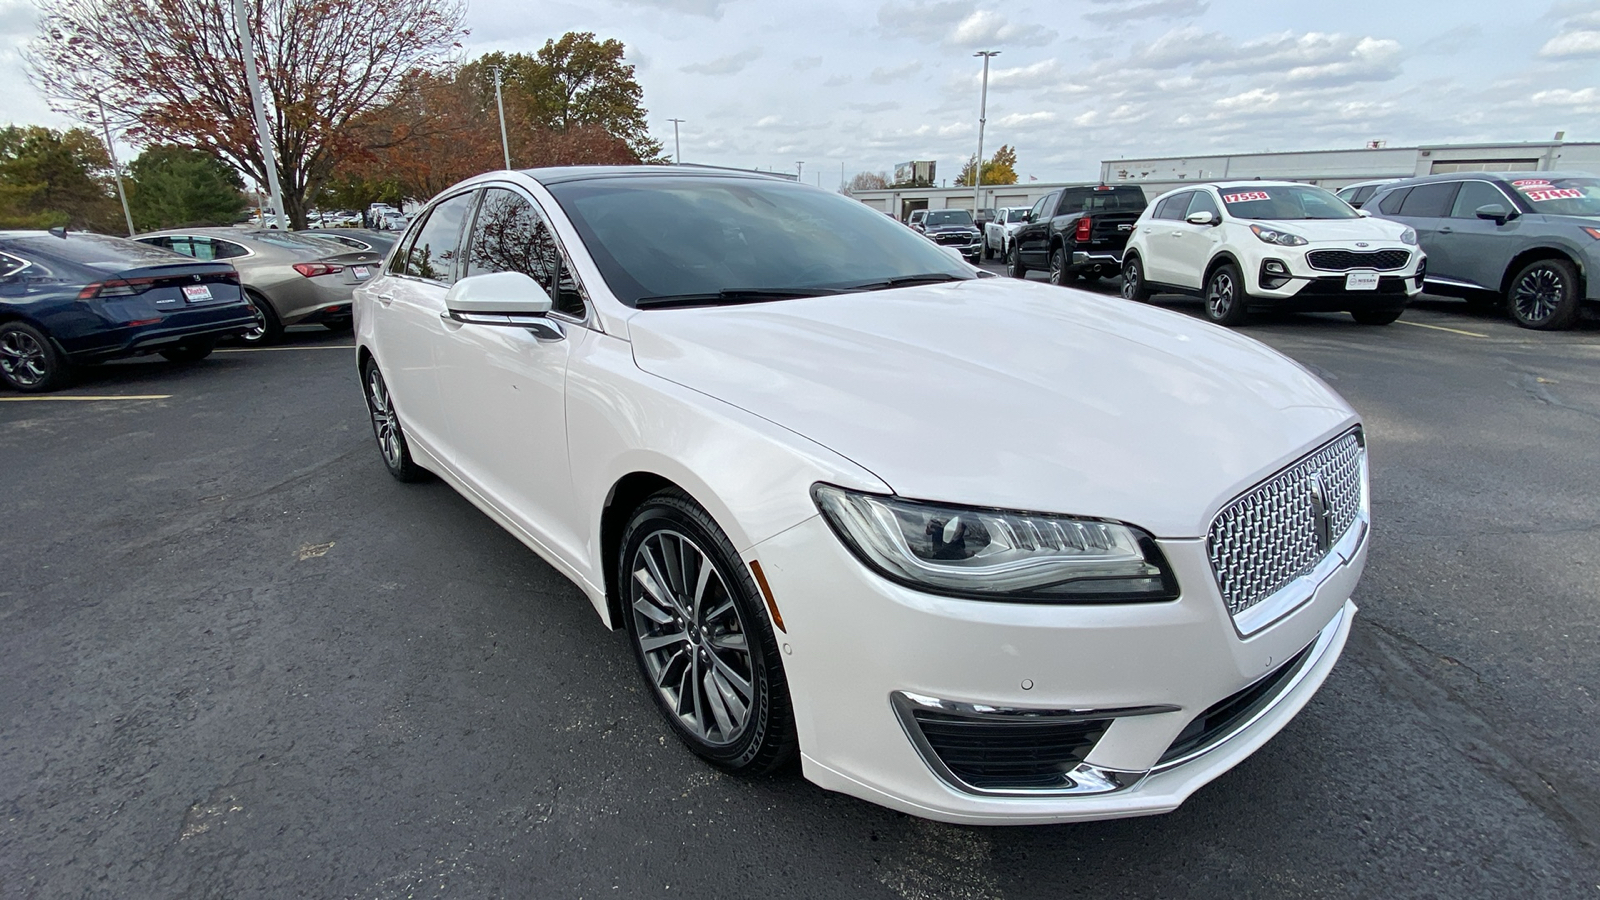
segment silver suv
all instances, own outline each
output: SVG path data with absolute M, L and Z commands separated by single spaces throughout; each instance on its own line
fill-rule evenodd
M 1592 176 L 1547 172 L 1521 173 L 1457 173 L 1409 179 L 1382 186 L 1363 209 L 1414 228 L 1427 257 L 1426 289 L 1431 293 L 1462 297 L 1486 309 L 1503 304 L 1519 326 L 1537 329 L 1562 329 L 1577 322 L 1582 304 L 1600 302 L 1600 179 Z

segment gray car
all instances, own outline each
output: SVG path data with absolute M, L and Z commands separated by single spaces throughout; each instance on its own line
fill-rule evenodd
M 334 331 L 350 328 L 353 288 L 377 272 L 385 253 L 375 249 L 360 250 L 308 234 L 256 228 L 209 227 L 160 231 L 136 236 L 136 240 L 204 260 L 225 260 L 235 267 L 257 320 L 257 326 L 240 337 L 247 343 L 275 343 L 286 327 L 299 324 L 321 324 Z
M 1503 305 L 1520 326 L 1537 329 L 1562 329 L 1576 323 L 1584 304 L 1600 302 L 1600 178 L 1546 171 L 1525 173 L 1462 172 L 1398 181 L 1384 186 L 1363 206 L 1366 211 L 1413 227 L 1427 256 L 1426 289 L 1431 293 L 1462 297 L 1486 309 Z

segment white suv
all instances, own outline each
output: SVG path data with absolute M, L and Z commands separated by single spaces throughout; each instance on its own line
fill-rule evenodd
M 1360 212 L 1322 188 L 1296 183 L 1253 181 L 1192 186 L 1172 191 L 1156 199 L 1137 220 L 1124 256 L 1122 297 L 1142 302 L 1156 291 L 1172 291 L 1203 296 L 1207 319 L 1222 325 L 1243 323 L 1250 307 L 1271 306 L 1302 311 L 1348 311 L 1361 324 L 1384 325 L 1399 319 L 1409 299 L 1421 291 L 1426 262 L 1413 229 Z

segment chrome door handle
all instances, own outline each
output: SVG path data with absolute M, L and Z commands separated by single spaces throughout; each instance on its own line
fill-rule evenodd
M 1439 228 L 1437 233 L 1444 234 L 1448 234 L 1453 233 L 1454 229 L 1448 226 L 1443 227 Z
M 381 303 L 386 306 L 391 304 L 395 298 L 390 294 L 382 294 L 374 293 L 372 296 Z

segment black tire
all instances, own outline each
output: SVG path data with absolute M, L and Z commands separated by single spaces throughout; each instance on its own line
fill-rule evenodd
M 1050 258 L 1049 279 L 1050 283 L 1059 286 L 1068 286 L 1074 279 L 1074 274 L 1069 267 L 1067 261 L 1067 255 L 1064 246 L 1058 246 L 1051 254 Z
M 1124 261 L 1122 273 L 1123 281 L 1120 292 L 1123 299 L 1135 302 L 1148 302 L 1151 297 L 1151 293 L 1143 277 L 1142 263 L 1137 256 L 1130 256 Z
M 982 260 L 989 260 L 994 258 L 994 252 L 988 240 L 987 236 L 985 236 L 982 247 L 981 256 Z
M 1008 249 L 1006 254 L 1007 274 L 1011 277 L 1025 280 L 1028 269 L 1021 259 L 1014 241 Z
M 159 351 L 162 356 L 168 360 L 177 363 L 194 363 L 203 360 L 213 352 L 215 341 L 210 339 L 185 342 L 176 346 Z
M 1203 295 L 1206 318 L 1216 324 L 1231 327 L 1243 324 L 1248 315 L 1248 296 L 1245 291 L 1245 283 L 1237 266 L 1230 262 L 1216 267 L 1207 278 Z
M 406 439 L 384 379 L 374 360 L 369 358 L 361 368 L 363 390 L 381 456 L 391 475 L 401 482 L 412 483 L 428 480 L 430 474 L 412 460 Z
M 1357 323 L 1370 326 L 1384 326 L 1389 325 L 1398 320 L 1403 313 L 1403 309 L 1366 309 L 1362 310 L 1351 310 L 1350 314 Z
M 1558 330 L 1571 327 L 1578 319 L 1581 300 L 1577 273 L 1572 264 L 1564 259 L 1542 259 L 1525 266 L 1511 279 L 1506 298 L 1507 308 L 1516 323 L 1525 328 L 1540 330 Z
M 695 754 L 725 770 L 758 775 L 781 767 L 793 759 L 798 744 L 791 701 L 773 630 L 751 574 L 720 527 L 692 498 L 673 487 L 652 495 L 633 513 L 624 532 L 616 568 L 630 643 L 648 690 L 669 727 Z M 707 564 L 711 566 L 697 604 L 692 599 Z
M 22 321 L 0 322 L 0 379 L 17 391 L 28 393 L 40 393 L 58 390 L 70 384 L 74 373 L 71 365 L 43 330 Z
M 246 289 L 244 295 L 256 318 L 256 326 L 238 336 L 241 343 L 250 346 L 260 346 L 274 344 L 281 339 L 283 332 L 283 325 L 271 303 L 262 295 L 252 290 Z

